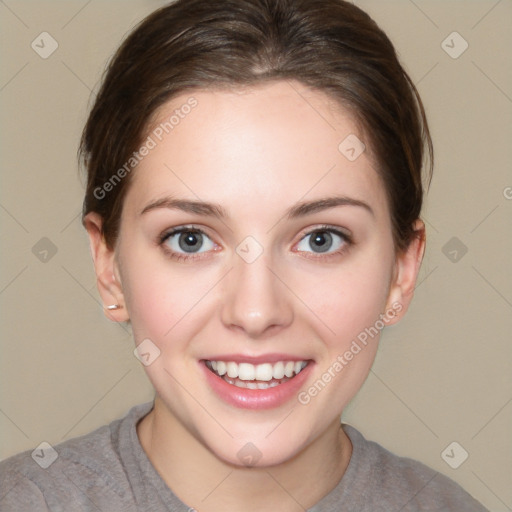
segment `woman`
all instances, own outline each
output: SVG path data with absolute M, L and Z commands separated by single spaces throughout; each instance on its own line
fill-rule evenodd
M 362 385 L 373 363 L 381 330 L 401 320 L 410 304 L 425 245 L 425 228 L 421 219 L 423 154 L 433 155 L 422 103 L 387 37 L 364 12 L 343 0 L 180 0 L 152 14 L 130 35 L 113 58 L 83 133 L 82 154 L 89 175 L 82 219 L 89 235 L 99 290 L 109 319 L 131 323 L 138 355 L 155 389 L 155 402 L 135 407 L 126 417 L 87 435 L 54 447 L 59 457 L 46 468 L 39 467 L 24 453 L 2 463 L 2 496 L 7 510 L 243 510 L 318 511 L 343 510 L 485 510 L 455 483 L 418 462 L 392 455 L 340 421 L 340 414 Z

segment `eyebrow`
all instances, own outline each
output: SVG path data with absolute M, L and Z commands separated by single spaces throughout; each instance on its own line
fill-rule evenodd
M 155 209 L 159 209 L 163 208 L 180 210 L 189 213 L 193 213 L 199 215 L 210 216 L 218 218 L 229 218 L 228 214 L 222 206 L 201 201 L 191 200 L 180 200 L 169 197 L 165 197 L 149 204 L 141 210 L 141 215 Z
M 209 216 L 221 219 L 226 219 L 230 217 L 221 205 L 201 201 L 191 200 L 182 200 L 169 197 L 165 197 L 149 204 L 142 209 L 141 215 L 153 210 L 163 208 L 180 210 L 189 213 L 200 215 Z M 328 209 L 340 206 L 353 206 L 360 207 L 366 210 L 373 216 L 375 215 L 370 205 L 363 201 L 357 199 L 344 196 L 334 196 L 320 199 L 308 202 L 302 202 L 289 208 L 284 215 L 291 219 L 299 218 Z
M 368 211 L 373 217 L 375 214 L 370 205 L 363 201 L 357 199 L 344 196 L 333 196 L 309 202 L 303 202 L 298 204 L 287 210 L 285 214 L 291 219 L 300 217 L 328 209 L 340 206 L 352 206 L 361 207 Z

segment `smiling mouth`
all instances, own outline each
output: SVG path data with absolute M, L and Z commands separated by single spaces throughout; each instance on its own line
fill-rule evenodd
M 215 374 L 229 384 L 242 388 L 253 389 L 266 389 L 278 386 L 292 379 L 297 375 L 308 365 L 309 361 L 281 361 L 274 363 L 266 363 L 255 365 L 248 363 L 237 363 L 230 361 L 214 361 L 206 360 L 205 364 L 210 371 Z

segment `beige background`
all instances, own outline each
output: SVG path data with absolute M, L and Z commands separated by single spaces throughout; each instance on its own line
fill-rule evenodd
M 344 419 L 395 453 L 416 458 L 459 482 L 492 511 L 512 510 L 512 384 L 511 380 L 512 284 L 512 156 L 512 76 L 510 53 L 512 46 L 512 2 L 508 0 L 451 1 L 359 0 L 354 3 L 366 9 L 389 34 L 426 103 L 436 150 L 435 172 L 424 214 L 428 227 L 428 248 L 412 309 L 402 323 L 384 333 L 378 359 L 364 387 L 344 415 Z M 89 431 L 126 413 L 132 405 L 151 399 L 152 391 L 133 352 L 133 342 L 127 328 L 105 320 L 96 290 L 86 236 L 79 219 L 83 188 L 76 166 L 76 148 L 90 100 L 108 58 L 131 26 L 162 2 L 152 1 L 30 1 L 6 0 L 0 3 L 1 39 L 0 87 L 2 164 L 0 206 L 2 265 L 0 278 L 1 332 L 0 458 L 35 447 L 43 440 L 53 444 Z M 58 49 L 45 60 L 31 48 L 31 42 L 44 30 L 58 42 Z M 454 440 L 470 454 L 458 469 L 450 468 L 440 454 Z M 456 59 L 444 52 L 442 42 L 456 30 L 470 46 Z M 447 39 L 452 52 L 462 49 L 462 39 Z M 58 251 L 53 255 L 49 243 L 40 239 L 47 237 Z M 454 449 L 454 459 L 460 457 L 460 448 Z

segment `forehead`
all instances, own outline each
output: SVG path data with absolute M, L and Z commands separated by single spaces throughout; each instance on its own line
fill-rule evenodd
M 247 211 L 253 207 L 255 198 L 259 198 L 259 209 L 268 205 L 291 204 L 303 198 L 312 199 L 318 196 L 345 194 L 364 200 L 371 199 L 376 208 L 386 208 L 383 186 L 367 150 L 363 150 L 364 137 L 350 114 L 324 93 L 309 89 L 299 83 L 285 81 L 235 90 L 198 90 L 175 97 L 158 110 L 148 131 L 146 142 L 151 148 L 137 166 L 127 198 L 141 208 L 145 201 L 169 194 L 177 194 L 191 198 L 230 203 Z

